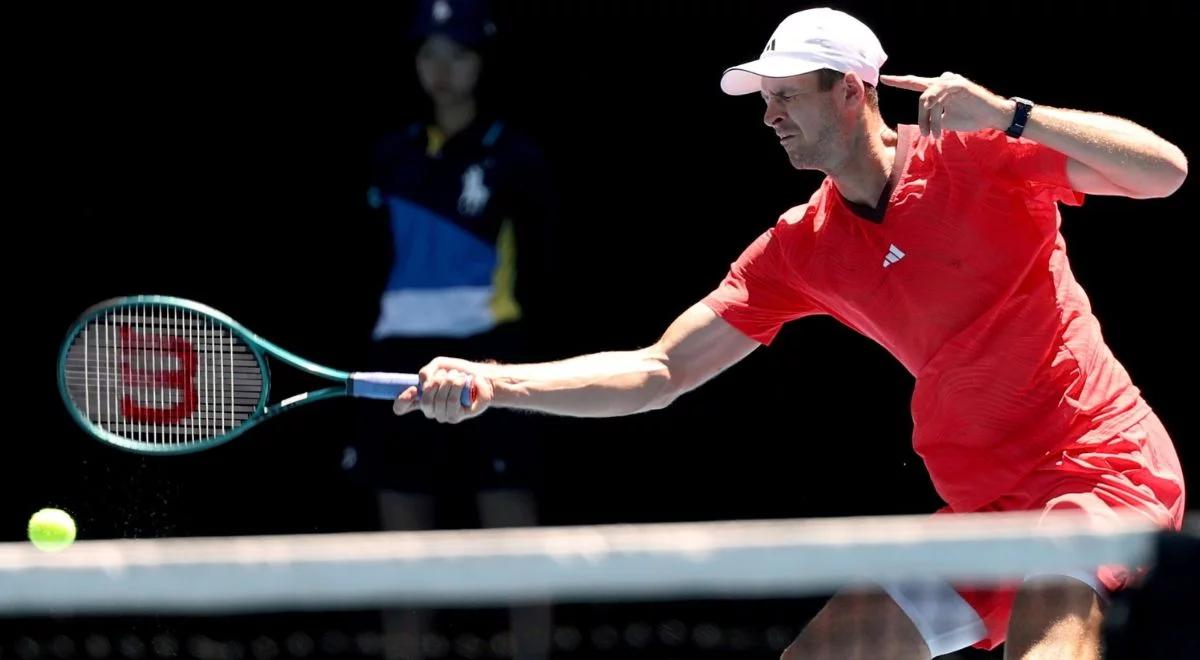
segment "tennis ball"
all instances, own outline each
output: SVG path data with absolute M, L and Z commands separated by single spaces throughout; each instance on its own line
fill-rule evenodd
M 62 510 L 54 508 L 43 508 L 34 514 L 30 519 L 28 527 L 28 535 L 31 542 L 40 550 L 54 552 L 62 550 L 70 546 L 76 537 L 76 524 L 69 514 Z

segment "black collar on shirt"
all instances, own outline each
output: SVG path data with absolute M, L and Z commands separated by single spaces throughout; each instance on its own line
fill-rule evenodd
M 894 185 L 893 179 L 889 178 L 885 183 L 885 185 L 874 207 L 849 200 L 838 190 L 838 194 L 845 205 L 856 215 L 865 220 L 878 224 L 882 224 Z

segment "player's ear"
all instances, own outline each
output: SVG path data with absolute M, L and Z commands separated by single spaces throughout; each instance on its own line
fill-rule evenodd
M 856 107 L 866 103 L 866 88 L 865 84 L 860 76 L 852 71 L 844 75 L 840 82 L 835 85 L 834 93 L 838 95 L 839 100 L 845 105 L 849 107 Z

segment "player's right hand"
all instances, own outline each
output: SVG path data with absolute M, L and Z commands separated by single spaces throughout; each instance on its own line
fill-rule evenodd
M 428 418 L 439 422 L 455 424 L 483 413 L 491 404 L 495 391 L 490 380 L 481 373 L 481 365 L 460 359 L 437 357 L 418 372 L 418 385 L 407 389 L 394 400 L 393 411 L 395 415 L 403 415 L 418 409 Z M 461 405 L 462 390 L 467 387 L 472 388 L 472 404 L 468 407 Z

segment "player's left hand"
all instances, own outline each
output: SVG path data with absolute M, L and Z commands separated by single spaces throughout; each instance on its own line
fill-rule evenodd
M 1003 130 L 1009 125 L 1015 111 L 1015 103 L 996 94 L 958 74 L 946 72 L 939 77 L 929 78 L 909 75 L 903 76 L 882 75 L 879 80 L 883 85 L 920 92 L 918 121 L 922 135 L 931 135 L 936 139 L 941 137 L 943 130 L 970 132 L 991 128 Z

